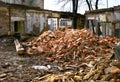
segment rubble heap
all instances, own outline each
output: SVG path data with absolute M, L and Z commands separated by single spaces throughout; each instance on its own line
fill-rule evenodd
M 113 49 L 116 44 L 117 44 L 119 40 L 114 37 L 107 36 L 102 38 L 92 34 L 90 31 L 84 29 L 80 30 L 66 29 L 61 29 L 63 30 L 47 31 L 45 32 L 41 35 L 23 44 L 24 45 L 26 49 L 26 53 L 30 55 L 34 55 L 37 54 L 42 56 L 46 56 L 49 57 L 50 60 L 53 61 L 56 59 L 63 59 L 67 61 L 71 60 L 72 59 L 82 58 L 82 59 L 88 56 L 94 56 L 106 54 L 110 53 L 112 54 L 114 53 Z
M 56 66 L 59 70 L 60 71 L 65 72 L 62 74 L 57 74 L 59 75 L 53 74 L 49 74 L 49 75 L 38 78 L 33 79 L 33 82 L 57 82 L 100 82 L 104 81 L 115 82 L 119 82 L 120 80 L 120 68 L 118 67 L 120 64 L 116 64 L 114 60 L 111 60 L 114 55 L 114 51 L 113 49 L 117 44 L 119 41 L 117 38 L 108 36 L 104 37 L 100 37 L 91 33 L 89 30 L 81 29 L 83 30 L 65 29 L 67 28 L 53 31 L 47 31 L 45 32 L 41 35 L 23 44 L 24 45 L 26 49 L 26 53 L 29 55 L 39 55 L 45 59 L 45 61 L 47 61 L 51 62 L 58 66 Z M 52 68 L 48 71 L 53 70 L 51 69 L 55 67 L 50 67 Z M 69 69 L 69 73 L 64 71 L 68 71 Z

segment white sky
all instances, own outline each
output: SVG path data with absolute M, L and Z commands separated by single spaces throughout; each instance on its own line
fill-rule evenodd
M 45 2 L 45 9 L 54 10 L 58 11 L 62 11 L 64 9 L 60 6 L 62 6 L 62 4 L 57 4 L 57 1 L 59 0 L 44 0 Z M 120 0 L 108 0 L 108 7 L 112 7 L 115 6 L 120 5 Z M 85 10 L 87 10 L 87 5 L 83 5 L 85 4 L 81 5 L 79 9 L 78 8 L 79 13 L 84 14 Z M 106 5 L 107 0 L 101 0 L 99 7 L 100 8 L 107 8 L 107 3 Z M 69 8 L 64 8 L 65 11 L 70 11 L 71 8 L 68 6 L 72 5 L 70 4 L 69 3 L 67 7 Z

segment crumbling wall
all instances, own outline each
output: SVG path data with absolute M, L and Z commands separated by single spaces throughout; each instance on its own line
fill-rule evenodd
M 0 36 L 7 35 L 9 28 L 9 17 L 10 16 L 6 15 L 6 13 L 0 12 Z
M 16 21 L 20 23 L 17 28 L 18 28 L 18 32 L 23 33 L 25 33 L 26 29 L 26 25 L 25 27 L 26 22 L 25 17 L 25 13 L 26 13 L 24 9 L 15 8 L 11 8 L 11 13 L 10 11 L 11 15 L 11 30 L 14 34 L 15 30 L 15 27 L 16 29 L 15 24 Z
M 43 10 L 44 8 L 44 0 L 25 0 L 25 4 L 29 6 L 38 7 L 42 8 Z
M 35 11 L 37 12 L 34 11 L 30 12 L 29 10 L 26 14 L 27 22 L 27 28 L 26 32 L 29 33 L 36 34 L 34 35 L 39 34 L 43 31 L 43 30 L 45 26 L 46 22 L 46 14 L 42 13 Z
M 25 10 L 23 9 L 15 8 L 11 8 L 11 16 L 18 17 L 18 16 L 21 17 L 25 17 Z
M 120 11 L 118 10 L 116 11 L 114 11 L 114 15 L 115 27 L 115 36 L 119 38 L 120 38 Z
M 114 15 L 113 12 L 105 12 L 103 13 L 98 13 L 90 14 L 86 15 L 86 19 L 88 20 L 90 29 L 92 32 L 93 28 L 96 34 L 97 34 L 98 27 L 100 27 L 100 31 L 103 33 L 100 35 L 104 36 L 108 35 L 112 36 L 113 34 L 112 29 L 113 27 L 112 22 L 114 21 L 113 18 Z

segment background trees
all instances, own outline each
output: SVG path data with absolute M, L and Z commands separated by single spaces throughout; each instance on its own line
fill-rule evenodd
M 75 30 L 77 27 L 77 16 L 76 15 L 78 11 L 79 6 L 80 8 L 79 3 L 86 4 L 87 4 L 88 7 L 90 11 L 94 9 L 98 9 L 98 5 L 100 0 L 58 0 L 58 3 L 63 3 L 63 6 L 61 7 L 65 7 L 68 3 L 72 3 L 72 5 L 70 6 L 72 6 L 73 20 L 72 26 Z
M 89 9 L 89 10 L 98 9 L 98 4 L 100 0 L 85 0 Z M 93 9 L 93 7 L 94 7 L 94 8 Z

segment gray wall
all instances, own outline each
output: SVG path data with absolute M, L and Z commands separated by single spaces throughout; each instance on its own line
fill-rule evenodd
M 43 9 L 44 7 L 44 0 L 0 0 L 1 1 L 8 3 L 21 4 L 22 4 L 35 7 L 39 7 Z

